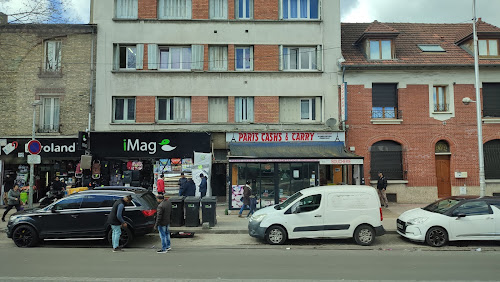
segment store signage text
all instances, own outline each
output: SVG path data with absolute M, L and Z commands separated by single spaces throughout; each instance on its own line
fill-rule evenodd
M 52 143 L 49 144 L 51 145 L 44 145 L 42 149 L 44 153 L 67 153 L 67 152 L 71 153 L 75 153 L 76 151 L 76 143 L 74 142 L 70 145 L 59 145 Z
M 136 151 L 143 152 L 147 152 L 151 155 L 155 154 L 157 151 L 157 142 L 147 142 L 141 141 L 138 139 L 123 139 L 123 148 L 125 152 Z M 169 145 L 170 141 L 169 139 L 163 139 L 162 142 L 158 143 L 161 147 L 160 147 L 163 151 L 168 152 L 169 152 L 177 148 Z
M 226 133 L 226 141 L 229 142 L 298 142 L 321 141 L 344 141 L 344 133 L 342 132 L 337 133 L 331 132 L 287 132 L 265 133 L 253 133 Z

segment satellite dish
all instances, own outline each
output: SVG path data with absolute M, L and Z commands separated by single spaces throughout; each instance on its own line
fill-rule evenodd
M 333 129 L 335 128 L 337 124 L 337 120 L 334 118 L 329 118 L 326 122 L 325 124 L 329 127 Z

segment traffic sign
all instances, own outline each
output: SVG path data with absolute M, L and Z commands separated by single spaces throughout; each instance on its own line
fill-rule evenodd
M 36 155 L 40 153 L 42 149 L 42 147 L 41 143 L 37 140 L 31 140 L 30 142 L 29 140 L 27 147 L 28 145 L 28 150 L 30 154 L 32 154 Z
M 28 155 L 27 158 L 28 164 L 41 164 L 41 156 L 39 155 L 33 154 L 35 155 Z

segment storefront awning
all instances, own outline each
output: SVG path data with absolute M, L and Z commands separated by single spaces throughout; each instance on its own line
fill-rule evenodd
M 230 158 L 243 158 L 266 159 L 320 159 L 363 159 L 363 157 L 352 153 L 346 150 L 343 142 L 271 142 L 264 143 L 258 142 L 248 142 L 246 143 L 229 143 L 230 153 Z

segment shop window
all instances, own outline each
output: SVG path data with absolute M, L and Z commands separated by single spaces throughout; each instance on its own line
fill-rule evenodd
M 238 71 L 249 71 L 253 70 L 253 46 L 248 46 L 250 47 L 236 47 L 235 50 L 235 64 L 236 62 L 235 69 Z
M 210 70 L 215 71 L 227 71 L 228 66 L 227 62 L 228 62 L 227 56 L 228 48 L 227 46 L 210 46 L 209 49 L 209 62 Z
M 483 83 L 482 93 L 483 95 L 483 117 L 500 117 L 500 83 Z
M 60 41 L 45 41 L 45 47 L 44 66 L 44 70 L 48 72 L 56 72 L 61 70 L 61 54 L 62 42 Z
M 163 122 L 190 122 L 191 112 L 191 97 L 170 97 L 168 98 L 158 98 L 158 111 L 157 109 L 158 117 L 158 121 Z
M 41 115 L 41 120 L 38 131 L 46 133 L 49 132 L 59 132 L 60 122 L 59 124 L 60 118 L 60 98 L 56 97 L 48 97 L 42 99 L 43 103 L 41 108 L 40 117 Z
M 113 108 L 114 106 L 113 113 L 114 113 L 113 118 L 113 122 L 134 122 L 135 120 L 135 98 L 120 98 L 118 97 L 113 99 Z
M 449 105 L 448 90 L 446 86 L 434 86 L 433 89 L 433 98 L 434 112 L 448 112 L 449 110 Z
M 228 11 L 227 2 L 229 0 L 210 0 L 209 5 L 209 13 L 210 19 L 227 19 L 228 15 Z
M 484 162 L 485 170 L 485 179 L 500 179 L 500 139 L 496 139 L 485 143 L 483 147 Z
M 378 179 L 378 173 L 381 171 L 388 180 L 404 180 L 403 161 L 403 153 L 402 146 L 398 143 L 393 141 L 385 140 L 373 144 L 370 149 L 371 159 L 370 163 L 371 163 L 370 175 L 372 180 Z
M 209 123 L 226 123 L 228 119 L 228 102 L 227 97 L 210 97 L 209 100 Z
M 158 15 L 159 19 L 191 19 L 192 15 L 192 5 L 191 0 L 158 0 Z
M 234 0 L 235 2 L 235 18 L 238 19 L 252 19 L 253 17 L 253 0 Z
M 392 41 L 390 40 L 370 40 L 369 43 L 369 59 L 374 60 L 389 60 L 393 58 L 392 45 Z
M 235 100 L 235 122 L 253 122 L 254 120 L 254 101 L 253 97 L 236 97 Z
M 400 114 L 398 111 L 398 97 L 397 84 L 372 84 L 372 112 L 371 117 L 375 119 L 375 118 L 396 119 L 400 118 Z
M 121 19 L 137 19 L 138 17 L 138 0 L 115 0 L 115 4 L 116 18 Z
M 321 0 L 281 0 L 281 18 L 283 19 L 292 20 L 297 19 L 301 20 L 312 19 L 319 19 L 319 11 L 320 7 L 319 2 Z

